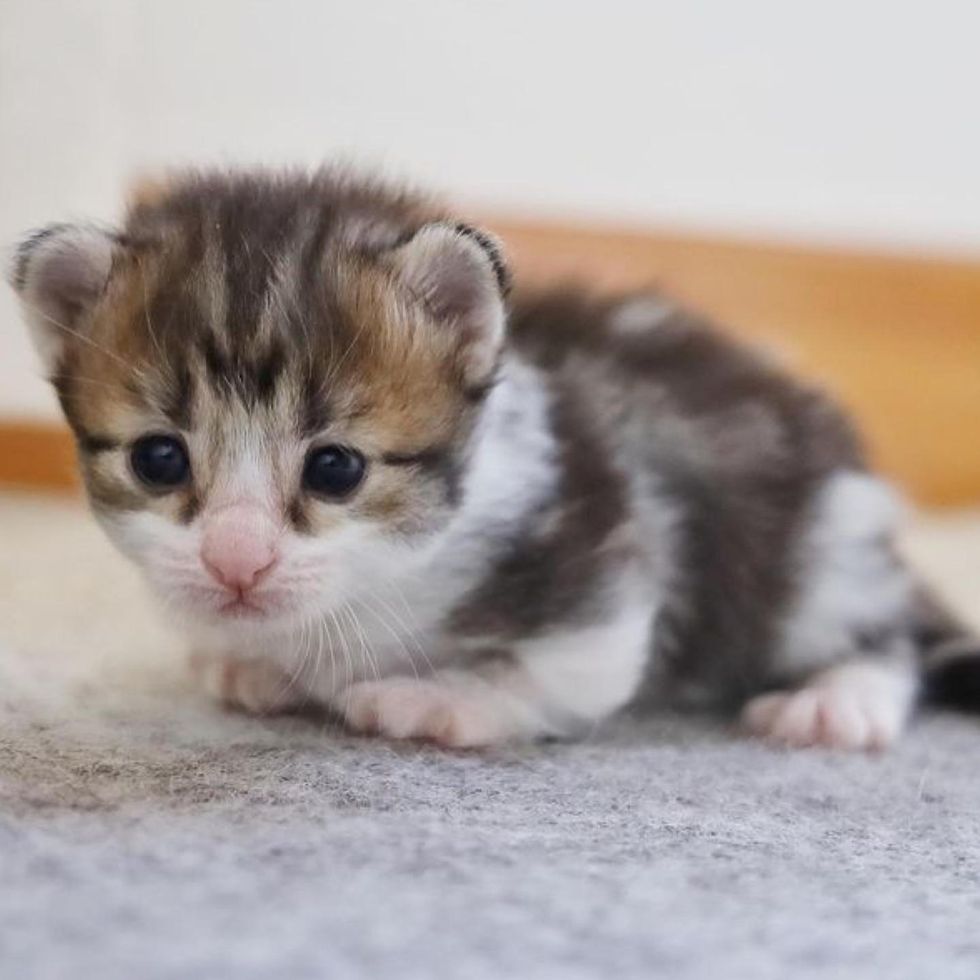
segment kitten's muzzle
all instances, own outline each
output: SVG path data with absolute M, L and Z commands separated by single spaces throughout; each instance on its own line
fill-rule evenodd
M 272 572 L 279 560 L 278 545 L 279 530 L 264 508 L 250 503 L 237 503 L 222 508 L 207 517 L 202 537 L 200 555 L 203 566 L 215 581 L 234 595 L 236 600 L 245 601 L 248 593 L 259 585 Z

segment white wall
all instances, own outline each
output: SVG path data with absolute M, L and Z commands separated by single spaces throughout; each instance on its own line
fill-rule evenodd
M 980 251 L 980 58 L 980 6 L 973 0 L 832 0 L 810 5 L 776 0 L 605 0 L 342 0 L 0 0 L 0 241 L 11 242 L 24 228 L 72 215 L 113 216 L 120 187 L 134 171 L 187 161 L 310 162 L 343 153 L 436 184 L 472 201 L 530 213 L 596 216 L 613 221 L 916 249 Z M 52 401 L 40 384 L 6 292 L 0 300 L 0 412 L 51 413 Z

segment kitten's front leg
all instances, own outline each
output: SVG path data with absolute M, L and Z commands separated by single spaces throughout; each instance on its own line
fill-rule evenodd
M 303 706 L 308 700 L 308 694 L 298 678 L 273 661 L 264 658 L 246 659 L 229 654 L 196 652 L 191 655 L 190 663 L 193 674 L 208 694 L 227 706 L 253 714 L 266 715 L 291 711 Z
M 331 700 L 353 730 L 402 739 L 426 739 L 448 747 L 475 747 L 545 736 L 566 736 L 581 731 L 626 704 L 640 684 L 650 643 L 651 607 L 630 606 L 611 622 L 521 641 L 471 667 L 439 670 L 421 678 L 399 676 L 352 684 Z

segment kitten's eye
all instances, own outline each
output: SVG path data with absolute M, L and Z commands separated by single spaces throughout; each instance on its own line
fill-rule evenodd
M 356 451 L 335 445 L 312 449 L 306 459 L 303 471 L 303 486 L 309 491 L 315 494 L 333 497 L 343 497 L 353 491 L 363 478 L 365 470 L 365 459 Z
M 186 449 L 181 441 L 174 437 L 163 435 L 152 435 L 138 439 L 133 445 L 131 452 L 131 465 L 136 475 L 146 486 L 156 489 L 173 489 L 185 483 L 190 476 L 190 464 Z

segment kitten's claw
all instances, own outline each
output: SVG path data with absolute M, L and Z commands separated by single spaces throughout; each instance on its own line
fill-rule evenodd
M 741 717 L 742 726 L 750 733 L 790 747 L 820 746 L 846 750 L 882 750 L 891 745 L 899 735 L 904 721 L 904 711 L 895 701 L 879 692 L 857 689 L 844 685 L 807 686 L 797 691 L 769 693 L 755 697 L 745 705 Z
M 191 658 L 192 671 L 209 694 L 224 704 L 253 714 L 263 715 L 292 710 L 300 706 L 304 699 L 302 690 L 286 672 L 276 665 L 264 660 L 244 660 L 230 656 L 195 653 Z
M 465 748 L 484 746 L 499 740 L 501 736 L 499 720 L 472 692 L 441 679 L 391 678 L 379 681 L 355 683 L 338 696 L 336 704 L 350 728 L 357 732 L 379 734 L 398 739 L 423 739 L 446 747 Z

